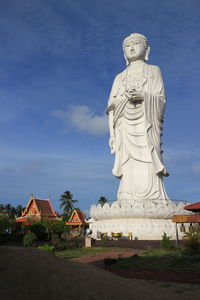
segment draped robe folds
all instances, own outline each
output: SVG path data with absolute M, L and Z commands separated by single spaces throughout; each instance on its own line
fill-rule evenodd
M 122 202 L 125 201 L 131 202 L 137 200 L 167 200 L 168 198 L 164 186 L 162 176 L 165 175 L 166 171 L 162 158 L 160 136 L 161 138 L 163 117 L 165 102 L 165 94 L 162 76 L 160 70 L 157 66 L 149 65 L 143 62 L 137 65 L 129 67 L 115 78 L 108 103 L 107 113 L 113 112 L 113 127 L 115 135 L 115 163 L 112 171 L 114 175 L 120 179 L 120 183 L 118 193 L 118 201 Z M 144 99 L 135 103 L 130 101 L 130 99 L 126 94 L 130 92 L 131 86 L 136 91 L 141 91 L 144 95 Z

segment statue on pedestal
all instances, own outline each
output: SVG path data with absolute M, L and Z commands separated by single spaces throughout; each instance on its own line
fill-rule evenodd
M 112 237 L 113 233 L 120 234 L 127 237 L 131 235 L 140 239 L 161 239 L 164 233 L 174 238 L 176 234 L 174 225 L 170 219 L 175 215 L 186 214 L 184 207 L 187 204 L 183 201 L 175 202 L 169 199 L 164 188 L 163 177 L 169 175 L 167 171 L 162 158 L 161 141 L 163 117 L 166 100 L 164 87 L 161 72 L 158 66 L 146 64 L 150 49 L 148 42 L 145 36 L 138 33 L 134 33 L 124 39 L 123 44 L 124 55 L 127 63 L 127 68 L 115 78 L 108 103 L 107 112 L 109 116 L 110 139 L 109 141 L 111 153 L 115 153 L 115 160 L 113 169 L 113 173 L 120 181 L 118 192 L 117 200 L 111 203 L 92 205 L 90 209 L 90 215 L 94 223 L 90 225 L 94 238 L 100 233 L 104 233 Z
M 120 179 L 117 201 L 121 204 L 125 202 L 131 203 L 142 200 L 161 201 L 167 203 L 168 199 L 163 182 L 163 176 L 169 175 L 163 163 L 161 145 L 162 126 L 164 109 L 166 100 L 164 87 L 161 72 L 159 67 L 147 64 L 148 57 L 150 49 L 145 35 L 134 33 L 123 40 L 123 49 L 127 67 L 123 72 L 117 75 L 114 81 L 108 103 L 107 113 L 109 117 L 110 138 L 109 142 L 111 150 L 111 153 L 115 153 L 115 161 L 113 170 L 113 174 Z

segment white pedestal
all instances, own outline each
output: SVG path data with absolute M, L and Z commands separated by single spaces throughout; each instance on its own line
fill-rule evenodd
M 106 233 L 110 237 L 112 232 L 121 232 L 123 237 L 124 236 L 128 238 L 131 232 L 133 241 L 136 237 L 139 240 L 162 240 L 162 235 L 163 237 L 164 232 L 173 239 L 176 240 L 176 234 L 175 225 L 171 219 L 155 219 L 135 218 L 119 219 L 112 219 L 93 221 L 95 222 L 89 225 L 92 230 L 92 237 L 96 239 L 97 232 Z
M 91 237 L 85 237 L 85 247 L 91 247 Z

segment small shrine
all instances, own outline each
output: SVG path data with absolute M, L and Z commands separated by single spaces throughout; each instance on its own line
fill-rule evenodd
M 66 226 L 67 225 L 73 226 L 72 227 L 71 233 L 76 235 L 84 233 L 85 229 L 89 227 L 89 223 L 87 222 L 85 217 L 82 211 L 78 209 L 74 209 L 72 212 L 68 222 L 66 222 Z
M 184 209 L 190 212 L 190 214 L 174 215 L 172 219 L 172 223 L 173 221 L 176 225 L 176 239 L 178 242 L 179 238 L 179 235 L 181 235 L 185 232 L 191 231 L 193 230 L 193 226 L 197 224 L 200 224 L 200 202 L 196 202 L 198 203 L 191 204 L 184 207 Z
M 16 218 L 16 222 L 21 223 L 25 223 L 25 225 L 31 225 L 31 221 L 40 221 L 44 219 L 46 219 L 50 221 L 58 221 L 61 219 L 58 217 L 58 213 L 54 211 L 50 198 L 48 199 L 40 199 L 36 198 L 32 195 L 25 209 L 20 217 Z

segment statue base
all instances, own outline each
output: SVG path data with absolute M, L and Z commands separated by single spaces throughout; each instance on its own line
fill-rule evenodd
M 171 239 L 176 239 L 176 233 L 175 224 L 169 219 L 141 219 L 131 218 L 127 219 L 111 219 L 95 221 L 95 222 L 89 225 L 92 230 L 92 234 L 93 238 L 97 239 L 97 234 L 100 232 L 104 234 L 104 236 L 113 237 L 113 234 L 120 233 L 122 238 L 126 238 L 128 239 L 131 234 L 133 240 L 161 240 L 164 233 L 171 237 Z M 180 235 L 179 233 L 179 238 L 183 238 Z
M 161 240 L 164 233 L 165 233 L 173 239 L 176 239 L 176 232 L 175 225 L 171 220 L 174 215 L 191 214 L 182 208 L 187 204 L 184 202 L 180 202 L 176 203 L 170 200 L 145 200 L 141 201 L 136 201 L 131 204 L 129 203 L 116 201 L 111 204 L 105 203 L 102 207 L 100 204 L 91 206 L 90 215 L 93 220 L 93 224 L 89 224 L 92 231 L 92 237 L 95 239 L 100 232 L 105 236 L 112 237 L 115 233 L 127 238 L 132 235 L 132 239 L 147 240 Z M 184 234 L 183 234 L 178 237 L 182 238 Z M 179 227 L 178 230 L 180 232 Z

